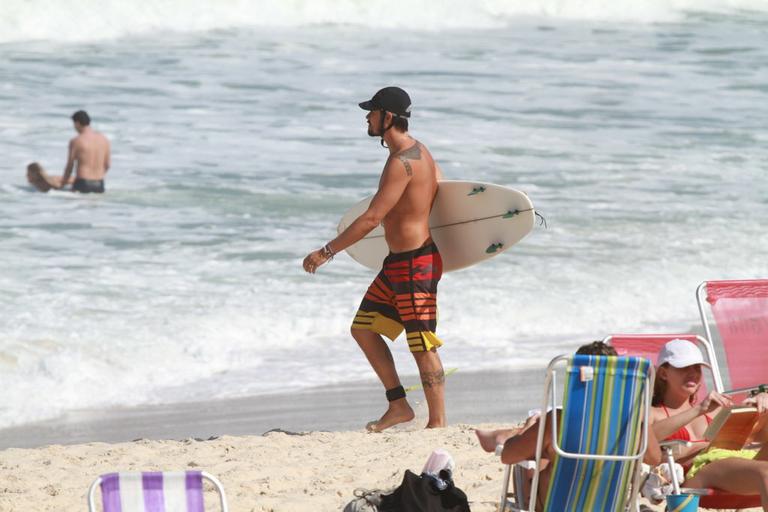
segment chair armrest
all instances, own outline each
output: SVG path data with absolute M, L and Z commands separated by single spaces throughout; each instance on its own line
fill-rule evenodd
M 686 488 L 684 487 L 680 489 L 681 493 L 686 494 L 692 494 L 702 496 L 709 496 L 715 494 L 714 489 L 694 488 Z
M 680 450 L 683 448 L 687 448 L 692 447 L 693 443 L 689 441 L 679 440 L 667 440 L 663 441 L 659 441 L 659 445 L 662 450 L 665 451 L 669 450 L 674 458 L 680 455 Z
M 692 446 L 693 442 L 682 440 L 675 439 L 671 440 L 665 440 L 659 442 L 660 447 L 688 447 Z
M 531 460 L 526 460 L 517 463 L 514 465 L 524 469 L 528 469 L 532 470 L 535 469 L 536 465 L 535 461 Z

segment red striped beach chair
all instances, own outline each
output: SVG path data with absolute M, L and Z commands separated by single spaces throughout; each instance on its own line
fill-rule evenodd
M 89 512 L 97 512 L 95 495 L 97 487 L 101 488 L 103 512 L 204 512 L 203 479 L 208 480 L 218 492 L 221 511 L 228 512 L 224 490 L 220 482 L 209 473 L 198 471 L 188 471 L 184 472 L 126 472 L 105 474 L 97 478 L 89 488 L 88 497 Z
M 684 339 L 697 345 L 702 352 L 706 361 L 712 366 L 710 381 L 715 390 L 719 392 L 724 392 L 722 379 L 718 374 L 718 368 L 714 349 L 708 340 L 694 334 L 616 334 L 607 337 L 602 341 L 613 346 L 619 355 L 633 355 L 647 358 L 656 365 L 658 353 L 667 342 L 676 339 Z M 683 489 L 681 491 L 701 494 L 699 506 L 703 508 L 710 508 L 739 509 L 757 507 L 761 505 L 760 496 L 748 496 L 725 493 L 716 489 Z M 667 456 L 667 462 L 671 467 L 674 462 L 671 450 L 667 448 L 668 443 L 660 442 Z M 707 394 L 707 389 L 703 385 L 698 394 L 699 400 Z M 673 476 L 673 483 L 678 493 L 679 484 Z
M 697 300 L 702 321 L 708 341 L 714 347 L 726 393 L 741 395 L 768 383 L 768 279 L 757 280 L 717 281 L 704 282 L 697 289 Z

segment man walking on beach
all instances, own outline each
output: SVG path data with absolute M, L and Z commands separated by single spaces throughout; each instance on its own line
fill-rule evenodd
M 372 431 L 379 431 L 413 419 L 414 413 L 408 402 L 390 351 L 381 334 L 393 340 L 405 329 L 408 345 L 418 367 L 429 409 L 428 429 L 446 426 L 444 398 L 444 371 L 437 350 L 443 343 L 435 334 L 437 319 L 437 285 L 442 273 L 442 259 L 430 235 L 428 219 L 442 173 L 426 147 L 408 134 L 408 121 L 411 111 L 411 102 L 407 92 L 397 87 L 387 87 L 377 92 L 371 100 L 360 103 L 360 108 L 367 110 L 368 136 L 381 137 L 381 142 L 390 152 L 381 175 L 378 189 L 367 210 L 336 238 L 304 259 L 303 268 L 312 274 L 336 254 L 359 241 L 382 223 L 390 253 L 385 259 L 382 269 L 368 289 L 353 322 L 351 332 L 385 388 L 389 406 L 379 420 L 369 424 L 367 428 Z
M 72 184 L 72 191 L 84 193 L 104 193 L 104 178 L 110 166 L 110 143 L 104 135 L 90 128 L 90 118 L 85 111 L 79 110 L 72 115 L 75 130 L 79 132 L 77 136 L 70 140 L 67 163 L 63 174 L 57 188 L 63 188 L 71 182 L 70 177 L 76 162 L 75 180 Z

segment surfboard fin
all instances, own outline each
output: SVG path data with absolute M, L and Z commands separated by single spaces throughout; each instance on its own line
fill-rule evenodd
M 474 187 L 472 191 L 467 195 L 470 196 L 475 195 L 484 192 L 486 189 L 486 187 L 482 186 L 477 186 L 479 187 Z

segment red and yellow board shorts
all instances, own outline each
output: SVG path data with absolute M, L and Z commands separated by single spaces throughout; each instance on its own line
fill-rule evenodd
M 361 303 L 352 325 L 353 328 L 369 330 L 386 336 L 394 341 L 405 329 L 410 352 L 427 351 L 442 346 L 442 342 L 435 334 L 437 323 L 437 286 L 442 274 L 442 259 L 435 244 L 431 242 L 415 250 L 402 253 L 391 253 L 385 258 L 382 269 L 368 289 Z

